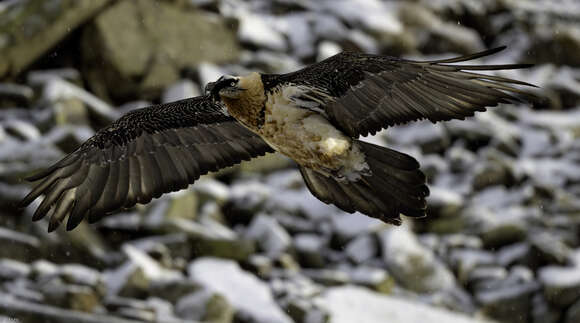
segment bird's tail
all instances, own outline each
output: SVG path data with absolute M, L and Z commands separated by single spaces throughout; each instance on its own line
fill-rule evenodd
M 425 182 L 425 176 L 419 169 L 419 163 L 411 156 L 386 148 L 360 141 L 355 140 L 364 154 L 371 171 L 368 176 L 362 176 L 355 181 L 342 180 L 326 176 L 312 169 L 301 167 L 300 169 L 309 190 L 319 199 L 328 204 L 333 204 L 345 211 L 351 213 L 358 211 L 369 216 L 377 218 L 384 222 L 397 225 L 401 224 L 400 214 L 412 217 L 425 217 L 426 203 L 425 198 L 430 194 Z

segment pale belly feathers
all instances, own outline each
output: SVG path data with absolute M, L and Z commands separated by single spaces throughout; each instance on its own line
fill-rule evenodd
M 300 165 L 317 170 L 327 175 L 350 180 L 357 180 L 362 173 L 368 172 L 369 168 L 364 156 L 356 142 L 342 133 L 320 114 L 315 111 L 297 107 L 292 98 L 297 96 L 302 89 L 294 86 L 289 86 L 274 92 L 267 98 L 264 125 L 258 130 L 258 134 L 275 149 L 293 159 Z

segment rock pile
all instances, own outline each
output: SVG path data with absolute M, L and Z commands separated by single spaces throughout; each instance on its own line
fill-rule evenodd
M 0 265 L 0 323 L 16 318 L 21 322 L 295 322 L 300 323 L 345 322 L 377 323 L 388 317 L 392 322 L 501 322 L 568 323 L 580 322 L 580 61 L 580 6 L 576 1 L 448 0 L 389 1 L 367 0 L 301 1 L 297 0 L 83 1 L 61 0 L 39 1 L 10 0 L 0 3 L 0 47 Z M 169 194 L 149 204 L 109 217 L 94 226 L 83 223 L 75 231 L 46 234 L 46 222 L 30 223 L 31 210 L 17 210 L 14 205 L 29 189 L 20 178 L 51 163 L 123 113 L 151 102 L 167 102 L 199 94 L 204 84 L 222 74 L 242 74 L 250 70 L 284 73 L 346 49 L 422 58 L 465 53 L 505 44 L 510 48 L 484 63 L 538 62 L 531 70 L 507 71 L 504 75 L 539 85 L 538 93 L 549 99 L 532 107 L 522 104 L 498 106 L 467 120 L 433 125 L 424 121 L 391 129 L 365 139 L 413 154 L 421 163 L 431 185 L 429 216 L 395 228 L 358 214 L 348 215 L 313 198 L 292 163 L 281 155 L 270 155 L 205 177 L 185 191 Z

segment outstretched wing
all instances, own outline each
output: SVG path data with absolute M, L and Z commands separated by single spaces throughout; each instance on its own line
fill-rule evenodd
M 148 203 L 153 197 L 157 198 L 164 193 L 185 188 L 202 175 L 240 162 L 273 151 L 262 139 L 245 128 L 234 119 L 222 112 L 222 107 L 205 97 L 198 97 L 149 107 L 130 112 L 109 126 L 99 131 L 76 150 L 52 166 L 28 179 L 38 182 L 32 191 L 22 200 L 21 205 L 25 206 L 41 195 L 46 196 L 34 214 L 33 220 L 38 220 L 51 213 L 49 231 L 54 231 L 68 214 L 67 231 L 75 228 L 86 215 L 91 223 L 102 218 L 105 214 L 140 203 Z
M 470 60 L 497 53 L 506 47 L 501 47 L 471 55 L 443 60 L 422 62 L 400 59 L 393 57 L 344 52 L 295 72 L 282 75 L 264 75 L 264 84 L 266 89 L 285 83 L 302 85 L 313 90 L 298 99 L 318 102 L 332 123 L 352 137 L 364 136 L 390 126 L 420 119 L 427 119 L 433 122 L 464 118 L 473 115 L 475 111 L 485 111 L 485 107 L 533 96 L 528 93 L 512 85 L 534 86 L 527 83 L 507 78 L 471 72 L 525 68 L 531 66 L 527 64 L 493 65 L 462 65 L 450 64 Z

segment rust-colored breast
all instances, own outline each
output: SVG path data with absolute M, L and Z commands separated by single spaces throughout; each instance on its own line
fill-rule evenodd
M 264 92 L 264 88 L 262 83 L 260 74 L 256 73 L 240 78 L 239 85 L 240 88 L 244 89 L 239 98 L 238 99 L 222 98 L 230 114 L 239 121 L 251 130 L 258 131 L 264 122 L 262 113 L 266 99 Z

